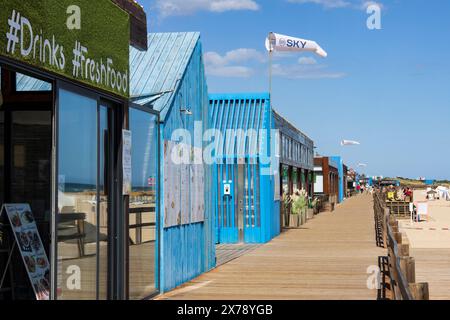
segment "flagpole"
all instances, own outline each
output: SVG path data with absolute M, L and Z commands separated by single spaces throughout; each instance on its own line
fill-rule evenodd
M 269 41 L 269 105 L 270 108 L 269 113 L 270 111 L 269 120 L 268 141 L 268 146 L 269 150 L 272 150 L 272 118 L 273 114 L 272 109 L 272 62 L 273 48 L 271 36 L 270 32 L 268 37 Z M 274 151 L 269 152 L 271 159 L 273 155 L 275 155 Z M 270 178 L 274 178 L 273 174 Z M 274 170 L 279 170 L 279 167 Z
M 271 47 L 271 50 L 269 52 L 269 96 L 271 99 L 272 91 L 272 57 L 273 51 Z

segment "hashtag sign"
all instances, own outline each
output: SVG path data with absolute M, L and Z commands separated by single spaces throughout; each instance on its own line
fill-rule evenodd
M 10 53 L 14 54 L 16 45 L 17 45 L 19 41 L 18 34 L 21 28 L 20 23 L 20 13 L 13 10 L 12 15 L 10 19 L 8 19 L 8 24 L 10 28 L 8 33 L 6 33 L 7 41 L 8 39 L 7 46 L 7 52 Z
M 80 59 L 81 61 L 81 43 L 77 41 L 75 42 L 75 46 L 73 50 L 73 76 L 78 78 L 80 70 L 81 66 Z

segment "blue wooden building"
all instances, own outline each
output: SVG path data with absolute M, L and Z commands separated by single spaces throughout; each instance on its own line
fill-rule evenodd
M 342 203 L 344 200 L 344 192 L 345 188 L 344 183 L 344 165 L 343 160 L 341 156 L 332 156 L 330 159 L 336 163 L 338 171 L 338 203 Z
M 313 191 L 313 156 L 314 144 L 312 140 L 273 109 L 270 102 L 270 97 L 268 93 L 256 94 L 250 93 L 246 94 L 210 94 L 210 109 L 211 127 L 219 131 L 223 142 L 216 149 L 212 188 L 216 229 L 216 243 L 265 243 L 279 234 L 283 227 L 289 227 L 289 212 L 281 208 L 280 203 L 283 193 L 293 194 L 294 188 L 305 189 L 312 197 Z M 251 133 L 252 129 L 256 134 L 256 139 Z M 267 133 L 271 127 L 271 134 Z
M 209 116 L 212 120 L 210 128 L 216 130 L 216 147 L 212 153 L 214 159 L 213 176 L 211 187 L 215 220 L 216 243 L 265 243 L 280 233 L 279 192 L 276 188 L 277 180 L 275 175 L 278 168 L 277 158 L 275 155 L 274 140 L 270 138 L 270 128 L 274 128 L 274 124 L 269 94 L 214 94 L 209 96 L 210 111 Z M 266 136 L 261 138 L 260 132 L 266 132 Z
M 160 189 L 157 245 L 159 249 L 156 276 L 160 292 L 169 290 L 193 278 L 215 266 L 214 224 L 210 199 L 211 195 L 209 186 L 211 177 L 209 166 L 204 166 L 200 158 L 203 149 L 202 134 L 208 123 L 208 95 L 199 33 L 155 33 L 148 36 L 149 47 L 147 51 L 131 50 L 130 88 L 133 102 L 143 107 L 147 107 L 160 112 L 159 142 L 161 147 L 160 158 Z
M 275 124 L 279 137 L 278 142 L 280 153 L 279 151 L 280 166 L 279 170 L 280 174 L 280 198 L 284 195 L 292 195 L 295 189 L 301 190 L 305 190 L 310 198 L 314 195 L 314 179 L 313 175 L 314 171 L 314 142 L 304 133 L 298 128 L 274 110 L 272 110 Z M 280 222 L 282 228 L 291 227 L 292 206 L 286 207 L 282 206 L 280 211 L 281 215 Z

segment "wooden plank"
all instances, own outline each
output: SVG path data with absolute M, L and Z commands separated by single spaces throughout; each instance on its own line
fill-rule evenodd
M 321 213 L 304 225 L 304 229 L 292 229 L 283 233 L 272 241 L 213 270 L 174 290 L 159 297 L 161 299 L 280 299 L 344 299 L 372 300 L 377 298 L 377 290 L 372 290 L 367 287 L 368 271 L 369 266 L 378 266 L 378 256 L 385 256 L 385 250 L 376 246 L 373 213 L 373 203 L 370 195 L 362 195 L 347 200 L 332 213 Z

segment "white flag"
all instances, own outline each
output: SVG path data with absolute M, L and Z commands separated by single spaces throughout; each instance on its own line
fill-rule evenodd
M 367 164 L 361 163 L 359 163 L 358 166 L 361 167 L 367 167 Z
M 276 51 L 306 51 L 313 52 L 322 57 L 327 57 L 327 54 L 315 41 L 298 38 L 292 37 L 271 32 L 266 39 L 266 48 L 269 52 Z
M 360 143 L 356 141 L 348 140 L 342 140 L 341 142 L 341 146 L 356 145 L 360 145 Z

